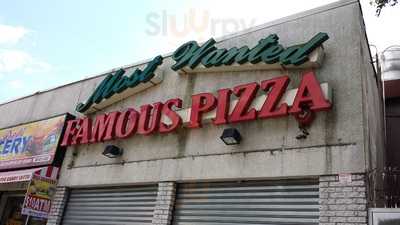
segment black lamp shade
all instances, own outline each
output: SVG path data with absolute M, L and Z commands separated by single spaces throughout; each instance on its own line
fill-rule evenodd
M 240 144 L 240 142 L 242 138 L 238 130 L 234 128 L 225 128 L 220 138 L 226 145 L 235 145 Z
M 115 158 L 121 156 L 123 152 L 123 149 L 120 148 L 114 145 L 107 145 L 104 150 L 102 154 L 107 157 L 111 158 Z

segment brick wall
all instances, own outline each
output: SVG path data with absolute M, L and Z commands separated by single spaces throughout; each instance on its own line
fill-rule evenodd
M 353 175 L 350 176 L 353 179 L 343 182 L 339 182 L 339 178 L 337 175 L 329 176 L 321 176 L 319 185 L 320 203 L 320 225 L 367 225 L 367 207 L 366 186 L 365 175 Z
M 154 225 L 167 225 L 171 224 L 173 209 L 175 201 L 176 188 L 176 184 L 173 182 L 162 182 L 158 184 L 158 193 L 152 223 Z
M 49 217 L 47 223 L 47 225 L 60 225 L 61 223 L 63 212 L 67 201 L 68 195 L 68 189 L 65 187 L 57 187 L 55 196 L 52 202 L 52 204 Z

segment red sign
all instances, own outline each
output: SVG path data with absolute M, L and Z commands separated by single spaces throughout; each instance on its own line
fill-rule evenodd
M 285 93 L 290 81 L 289 76 L 283 76 L 263 81 L 259 83 L 254 82 L 236 86 L 236 87 L 218 90 L 216 96 L 211 93 L 200 93 L 192 96 L 192 100 L 189 119 L 187 128 L 198 128 L 202 126 L 202 119 L 204 114 L 215 110 L 216 114 L 212 121 L 213 125 L 236 123 L 258 119 L 267 119 L 292 115 L 302 124 L 307 124 L 311 122 L 313 117 L 308 115 L 312 115 L 316 112 L 329 110 L 332 104 L 325 98 L 320 86 L 313 72 L 306 72 L 303 76 L 294 98 L 293 102 L 290 107 L 287 103 L 281 103 L 281 100 Z M 141 106 L 139 111 L 129 107 L 125 112 L 116 111 L 96 116 L 94 121 L 87 117 L 68 121 L 64 137 L 61 145 L 65 146 L 90 143 L 126 138 L 134 134 L 149 135 L 156 132 L 161 133 L 165 133 L 172 132 L 182 125 L 182 117 L 177 113 L 176 109 L 182 109 L 182 99 L 176 98 L 163 102 L 158 102 Z M 266 97 L 261 109 L 258 110 L 251 106 L 258 92 L 262 92 Z M 167 117 L 172 122 L 168 124 L 162 121 L 161 117 Z M 232 107 L 230 103 L 233 97 L 238 99 L 236 104 Z
M 47 214 L 50 212 L 51 201 L 49 199 L 45 199 L 33 196 L 27 196 L 25 200 L 25 204 L 24 207 L 28 208 L 32 211 L 34 211 Z M 39 214 L 32 214 L 35 216 L 41 217 L 37 215 Z M 23 210 L 26 211 L 28 210 Z M 27 214 L 29 213 L 24 213 Z

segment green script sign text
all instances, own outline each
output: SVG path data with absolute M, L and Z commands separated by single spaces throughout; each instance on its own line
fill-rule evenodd
M 90 108 L 94 103 L 100 103 L 104 99 L 109 98 L 115 94 L 122 92 L 128 88 L 132 88 L 136 86 L 141 83 L 145 83 L 151 80 L 154 76 L 154 71 L 157 69 L 158 65 L 161 65 L 163 60 L 162 56 L 156 56 L 152 61 L 147 64 L 146 68 L 142 72 L 140 69 L 136 69 L 130 76 L 122 76 L 125 74 L 125 70 L 121 69 L 113 73 L 108 74 L 105 78 L 97 87 L 85 103 L 79 103 L 76 107 L 76 111 L 80 112 L 84 112 Z
M 283 65 L 288 65 L 292 64 L 296 66 L 300 65 L 306 62 L 310 53 L 324 42 L 329 39 L 329 36 L 325 33 L 320 32 L 312 38 L 306 43 L 289 47 L 285 49 L 278 41 L 279 37 L 275 34 L 272 34 L 265 38 L 260 40 L 257 45 L 250 49 L 247 45 L 240 48 L 235 47 L 228 49 L 218 49 L 213 45 L 217 42 L 212 38 L 200 46 L 194 41 L 187 42 L 180 47 L 173 53 L 172 57 L 176 62 L 171 68 L 176 71 L 188 65 L 192 70 L 200 64 L 201 64 L 208 68 L 209 67 L 225 65 L 231 65 L 234 63 L 242 64 L 247 63 L 255 64 L 261 62 L 261 61 L 268 64 L 273 64 L 278 62 Z

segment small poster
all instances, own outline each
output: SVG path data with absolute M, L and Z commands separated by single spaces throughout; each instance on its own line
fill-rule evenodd
M 50 211 L 51 206 L 51 202 L 55 194 L 57 181 L 52 179 L 34 174 L 33 176 L 27 192 L 25 198 L 22 210 L 22 214 L 37 217 L 44 218 L 48 218 Z

